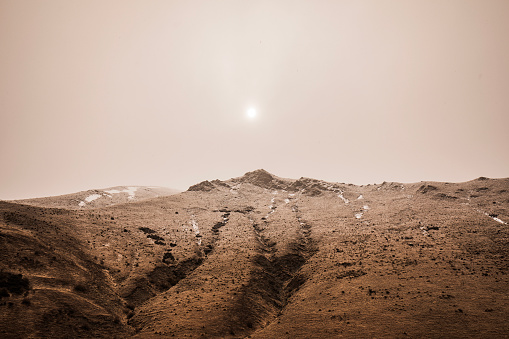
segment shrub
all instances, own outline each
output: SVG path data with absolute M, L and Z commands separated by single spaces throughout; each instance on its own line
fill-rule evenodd
M 30 283 L 27 278 L 23 278 L 22 274 L 14 274 L 6 272 L 0 271 L 0 290 L 4 288 L 4 291 L 0 293 L 5 296 L 5 291 L 15 294 L 21 294 L 30 289 Z
M 74 291 L 84 293 L 88 291 L 88 287 L 86 285 L 82 284 L 78 284 L 74 286 Z
M 10 295 L 7 289 L 5 288 L 0 288 L 0 299 L 4 297 L 9 297 Z
M 145 233 L 146 234 L 151 234 L 156 233 L 156 231 L 151 229 L 147 227 L 139 227 L 139 230 Z
M 157 235 L 153 234 L 151 234 L 147 235 L 147 238 L 150 238 L 155 240 L 164 241 L 164 238 L 161 237 Z

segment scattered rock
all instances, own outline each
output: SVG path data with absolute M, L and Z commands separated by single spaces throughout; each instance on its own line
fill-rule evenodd
M 489 188 L 487 187 L 478 187 L 480 188 L 476 188 L 475 191 L 477 192 L 481 192 L 489 190 Z
M 437 190 L 438 188 L 432 185 L 431 185 L 425 184 L 427 185 L 422 185 L 418 190 L 419 193 L 425 194 L 429 192 Z
M 454 200 L 458 199 L 457 197 L 448 195 L 443 193 L 438 193 L 434 195 L 434 198 L 439 199 Z

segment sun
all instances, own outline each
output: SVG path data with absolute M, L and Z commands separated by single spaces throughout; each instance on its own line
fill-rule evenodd
M 250 119 L 254 119 L 257 115 L 257 112 L 255 108 L 254 107 L 250 107 L 247 111 L 246 113 L 248 118 Z

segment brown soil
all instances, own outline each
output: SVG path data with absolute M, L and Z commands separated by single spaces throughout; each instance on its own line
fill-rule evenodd
M 74 210 L 38 207 L 0 201 L 0 337 L 13 338 L 36 337 L 114 337 L 299 338 L 375 337 L 384 338 L 499 338 L 509 336 L 508 270 L 509 266 L 509 179 L 478 179 L 464 183 L 423 182 L 414 184 L 386 183 L 379 185 L 357 186 L 303 178 L 296 180 L 278 178 L 262 169 L 227 181 L 208 181 L 180 194 L 93 209 Z

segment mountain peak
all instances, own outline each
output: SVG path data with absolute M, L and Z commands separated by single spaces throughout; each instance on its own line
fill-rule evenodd
M 221 185 L 231 190 L 232 185 L 240 183 L 249 184 L 270 190 L 285 190 L 292 192 L 302 191 L 304 194 L 312 196 L 320 195 L 325 191 L 340 192 L 341 188 L 336 184 L 328 183 L 320 180 L 302 177 L 299 180 L 282 178 L 272 174 L 263 169 L 259 169 L 246 173 L 242 176 L 225 181 L 216 180 L 208 181 L 204 181 L 198 184 L 191 186 L 187 191 L 202 191 L 207 192 L 219 189 Z
M 274 178 L 274 175 L 263 169 L 258 169 L 253 171 L 245 173 L 242 177 L 247 179 L 250 178 Z
M 277 189 L 281 187 L 282 180 L 279 179 L 270 173 L 263 169 L 257 169 L 257 170 L 250 172 L 245 173 L 240 179 L 241 182 L 248 183 L 265 188 L 272 189 Z
M 212 190 L 216 187 L 210 182 L 211 181 L 205 180 L 188 188 L 188 191 L 203 191 L 207 192 Z

